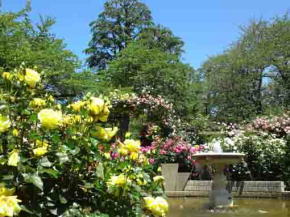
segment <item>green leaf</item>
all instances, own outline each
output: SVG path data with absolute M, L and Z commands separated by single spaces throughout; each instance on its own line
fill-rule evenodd
M 98 163 L 100 164 L 96 167 L 96 173 L 97 177 L 102 178 L 100 179 L 104 179 L 104 167 L 102 163 Z
M 43 157 L 39 162 L 40 165 L 44 167 L 51 167 L 52 165 L 52 164 L 48 159 L 47 157 Z
M 8 160 L 4 157 L 6 156 L 0 155 L 0 165 L 4 165 L 7 161 Z
M 66 204 L 67 202 L 66 198 L 61 195 L 59 195 L 59 199 L 61 203 L 62 204 Z
M 32 215 L 35 214 L 33 212 L 29 210 L 26 206 L 22 205 L 20 205 L 21 209 L 21 211 L 23 211 Z
M 59 152 L 55 154 L 59 157 L 60 164 L 62 164 L 68 161 L 69 161 L 68 155 L 65 153 L 64 153 Z
M 43 183 L 41 178 L 36 174 L 24 174 L 26 173 L 23 174 L 24 180 L 27 183 L 31 183 L 35 185 L 35 186 L 41 190 L 43 190 Z
M 75 155 L 79 153 L 80 152 L 80 148 L 79 147 L 75 147 L 75 149 L 70 150 L 70 153 L 73 155 Z
M 60 173 L 56 170 L 52 169 L 41 169 L 40 168 L 39 173 L 43 174 L 41 173 L 45 173 L 55 178 L 58 178 L 59 174 Z

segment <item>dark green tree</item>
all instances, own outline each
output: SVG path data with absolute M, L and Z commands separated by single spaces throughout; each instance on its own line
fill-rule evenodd
M 184 42 L 178 37 L 173 34 L 171 30 L 167 28 L 160 25 L 156 25 L 158 26 L 152 26 L 142 30 L 138 36 L 137 39 L 138 40 L 144 45 L 149 48 L 157 48 L 169 54 L 173 54 L 178 56 L 179 58 L 183 52 L 182 46 L 183 47 L 184 46 Z
M 141 30 L 151 25 L 152 23 L 151 13 L 147 6 L 138 0 L 108 0 L 104 6 L 104 11 L 99 15 L 97 19 L 90 24 L 92 36 L 89 46 L 84 52 L 89 55 L 87 62 L 89 67 L 99 69 L 105 69 L 108 62 L 112 60 L 118 53 L 128 45 L 128 43 L 137 37 Z

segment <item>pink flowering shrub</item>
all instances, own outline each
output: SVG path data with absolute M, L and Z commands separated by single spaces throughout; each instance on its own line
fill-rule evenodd
M 110 94 L 109 98 L 111 103 L 110 116 L 109 122 L 115 125 L 119 126 L 119 130 L 118 135 L 121 140 L 124 140 L 126 132 L 130 131 L 134 137 L 140 136 L 142 144 L 150 145 L 153 141 L 151 137 L 153 136 L 151 131 L 154 130 L 153 134 L 158 134 L 159 136 L 166 137 L 171 133 L 175 131 L 175 126 L 174 122 L 178 119 L 173 108 L 173 105 L 160 96 L 153 96 L 147 93 L 143 93 L 139 95 L 132 93 L 122 93 L 121 90 L 116 90 Z
M 280 116 L 268 117 L 261 117 L 257 118 L 254 120 L 248 125 L 247 126 L 247 130 L 250 131 L 264 131 L 268 133 L 274 134 L 280 137 L 284 137 L 285 136 L 290 135 L 290 112 L 287 112 Z
M 165 100 L 162 96 L 153 96 L 149 94 L 145 93 L 138 96 L 134 94 L 122 94 L 117 91 L 111 94 L 110 99 L 112 103 L 112 113 L 116 112 L 115 116 L 120 116 L 120 114 L 125 112 L 131 117 L 136 117 L 146 114 L 150 121 L 156 121 L 161 124 L 165 126 L 170 126 L 175 113 L 173 109 L 173 105 Z
M 151 146 L 144 147 L 142 148 L 142 152 L 147 154 L 148 157 L 149 155 L 149 162 L 158 165 L 162 163 L 179 163 L 179 166 L 180 170 L 185 171 L 191 171 L 193 167 L 194 163 L 193 157 L 192 157 L 194 153 L 199 152 L 203 150 L 203 146 L 201 146 L 197 145 L 193 146 L 187 142 L 182 138 L 177 136 L 175 137 L 168 138 L 164 140 L 158 138 L 153 142 Z

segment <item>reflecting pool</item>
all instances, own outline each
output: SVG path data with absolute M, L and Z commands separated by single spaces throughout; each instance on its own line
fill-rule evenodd
M 290 217 L 290 200 L 270 199 L 235 199 L 234 201 L 235 207 L 225 211 L 220 210 L 215 212 L 210 211 L 205 208 L 205 204 L 209 202 L 207 198 L 169 198 L 170 210 L 168 217 Z

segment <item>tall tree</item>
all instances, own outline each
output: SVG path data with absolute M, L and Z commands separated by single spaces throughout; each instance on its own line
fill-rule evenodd
M 288 13 L 281 17 L 276 17 L 273 22 L 269 24 L 267 31 L 267 35 L 269 46 L 271 52 L 269 56 L 270 60 L 269 62 L 270 70 L 272 77 L 275 82 L 275 93 L 274 98 L 280 100 L 279 104 L 284 107 L 290 108 L 290 42 L 290 20 L 289 13 Z
M 255 107 L 251 100 L 251 83 L 242 68 L 243 63 L 238 53 L 233 51 L 212 57 L 205 62 L 202 67 L 202 71 L 205 75 L 206 93 L 205 92 L 206 100 L 206 109 L 207 115 L 211 115 L 213 117 L 223 121 L 240 121 L 249 117 L 253 112 L 254 114 Z
M 39 71 L 43 71 L 48 79 L 48 85 L 50 89 L 52 89 L 61 94 L 72 90 L 70 86 L 65 84 L 65 81 L 71 77 L 79 66 L 79 62 L 76 55 L 66 48 L 66 46 L 62 40 L 57 38 L 50 32 L 50 27 L 56 22 L 50 18 L 41 18 L 39 24 L 34 25 L 29 18 L 29 10 L 26 9 L 16 13 L 0 13 L 0 24 L 1 28 L 0 33 L 0 68 L 7 71 L 12 70 L 18 67 L 23 63 L 28 67 L 37 67 Z
M 104 6 L 104 11 L 99 15 L 97 19 L 90 24 L 92 36 L 89 46 L 84 52 L 89 55 L 87 62 L 90 68 L 102 69 L 106 68 L 108 62 L 114 58 L 118 53 L 128 45 L 128 43 L 137 37 L 141 30 L 151 25 L 152 23 L 151 13 L 147 6 L 138 0 L 108 0 Z
M 167 28 L 160 25 L 156 25 L 158 26 L 151 26 L 142 30 L 138 36 L 137 39 L 138 40 L 147 47 L 150 48 L 157 48 L 169 54 L 173 54 L 178 56 L 179 58 L 183 52 L 182 46 L 183 48 L 184 44 L 184 43 L 179 37 L 175 36 L 171 30 Z
M 149 48 L 140 41 L 136 41 L 131 43 L 128 47 L 121 51 L 117 58 L 110 62 L 109 66 L 105 73 L 107 75 L 107 79 L 116 87 L 131 87 L 138 94 L 146 92 L 156 96 L 160 95 L 174 104 L 176 109 L 182 117 L 194 111 L 194 107 L 192 103 L 193 96 L 190 88 L 189 76 L 192 74 L 193 70 L 188 64 L 181 63 L 176 55 L 169 54 L 157 48 Z
M 206 61 L 202 68 L 202 72 L 206 75 L 208 103 L 210 106 L 209 111 L 212 111 L 217 118 L 230 121 L 233 120 L 243 120 L 262 113 L 276 106 L 285 107 L 290 106 L 290 72 L 289 46 L 290 34 L 290 23 L 288 14 L 282 17 L 278 17 L 271 21 L 260 20 L 251 22 L 250 24 L 243 28 L 241 37 L 226 50 L 223 54 L 212 57 Z

